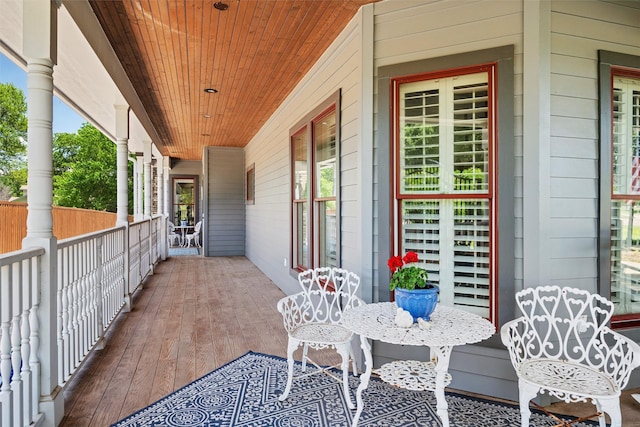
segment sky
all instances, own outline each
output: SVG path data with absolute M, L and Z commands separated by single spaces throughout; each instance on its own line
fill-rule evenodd
M 86 120 L 79 115 L 62 101 L 54 95 L 53 104 L 53 133 L 75 133 Z M 26 98 L 27 93 L 26 80 L 26 72 L 16 65 L 9 59 L 0 52 L 0 83 L 11 83 L 22 90 Z

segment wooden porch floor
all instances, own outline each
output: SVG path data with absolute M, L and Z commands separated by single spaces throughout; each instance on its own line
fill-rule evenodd
M 107 426 L 148 405 L 250 350 L 286 357 L 287 337 L 275 304 L 284 294 L 256 267 L 244 257 L 212 257 L 183 256 L 170 258 L 158 265 L 153 276 L 148 279 L 143 289 L 134 295 L 132 311 L 120 315 L 108 332 L 104 349 L 93 352 L 64 390 L 66 414 L 60 425 L 64 427 Z M 629 390 L 623 397 L 623 426 L 640 426 L 640 406 L 631 399 Z M 575 405 L 571 407 L 559 407 L 553 408 L 577 416 L 592 413 L 593 406 L 578 407 L 578 414 Z M 338 359 L 334 352 L 328 352 L 319 358 L 321 363 L 336 363 Z

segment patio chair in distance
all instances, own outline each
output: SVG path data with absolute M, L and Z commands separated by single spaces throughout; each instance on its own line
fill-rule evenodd
M 501 327 L 501 339 L 509 351 L 511 361 L 518 377 L 521 420 L 521 427 L 529 427 L 530 410 L 529 403 L 541 391 L 568 403 L 590 401 L 595 404 L 600 427 L 605 427 L 605 413 L 611 417 L 611 427 L 621 427 L 620 393 L 627 385 L 632 370 L 640 365 L 640 346 L 630 339 L 610 329 L 607 325 L 613 314 L 614 304 L 602 296 L 581 289 L 553 286 L 545 286 L 525 289 L 516 294 L 516 301 L 522 313 L 521 317 L 508 322 Z
M 200 233 L 202 224 L 201 220 L 195 224 L 195 225 L 193 233 L 187 233 L 185 236 L 185 246 L 190 248 L 192 241 L 196 247 L 200 247 Z
M 167 224 L 168 226 L 168 242 L 170 247 L 174 246 L 174 245 L 177 240 L 179 246 L 182 244 L 182 238 L 181 234 L 175 232 L 175 225 L 170 221 L 169 220 Z
M 301 292 L 282 298 L 277 305 L 278 311 L 282 314 L 284 326 L 288 334 L 287 360 L 288 364 L 288 377 L 286 387 L 279 400 L 284 401 L 288 396 L 294 380 L 318 373 L 325 373 L 343 384 L 343 389 L 346 402 L 349 408 L 354 409 L 355 407 L 350 397 L 348 382 L 349 370 L 349 360 L 353 360 L 353 373 L 357 376 L 357 368 L 351 344 L 353 333 L 341 325 L 342 318 L 344 311 L 365 303 L 355 295 L 361 281 L 356 274 L 343 269 L 326 267 L 305 270 L 297 275 L 302 288 Z M 309 357 L 308 348 L 318 350 L 328 348 L 335 348 L 342 358 L 341 364 L 331 367 L 321 367 Z M 302 373 L 294 379 L 294 351 L 303 344 L 302 363 Z M 342 378 L 335 376 L 331 369 L 339 366 L 342 371 Z M 317 368 L 310 372 L 306 372 L 307 360 Z

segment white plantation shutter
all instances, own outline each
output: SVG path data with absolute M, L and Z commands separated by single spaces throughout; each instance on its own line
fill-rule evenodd
M 421 264 L 429 271 L 429 280 L 440 284 L 440 303 L 461 308 L 486 317 L 490 317 L 491 303 L 491 229 L 490 208 L 492 201 L 490 193 L 491 166 L 489 162 L 489 72 L 471 74 L 416 82 L 400 83 L 398 90 L 399 113 L 398 122 L 398 232 L 401 237 L 396 253 L 403 254 L 410 250 L 418 253 Z
M 488 85 L 485 72 L 479 75 L 468 76 L 464 81 L 453 82 L 453 120 L 455 124 L 453 128 L 453 158 L 454 182 L 454 191 L 465 192 L 488 192 L 488 184 Z M 456 173 L 456 171 L 469 171 L 466 173 Z
M 640 313 L 640 263 L 637 258 L 640 253 L 640 234 L 635 230 L 640 230 L 640 202 L 637 198 L 640 193 L 640 79 L 628 77 L 618 76 L 614 78 L 612 97 L 612 161 L 611 245 L 611 299 L 616 305 L 615 315 Z
M 465 306 L 468 310 L 481 315 L 487 315 L 490 305 L 490 270 L 489 205 L 487 200 L 464 200 L 462 201 L 454 201 L 454 246 L 453 250 L 454 294 L 453 301 L 455 305 Z

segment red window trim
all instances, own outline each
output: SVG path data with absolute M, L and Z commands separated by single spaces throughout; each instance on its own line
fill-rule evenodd
M 498 94 L 496 85 L 498 63 L 492 62 L 471 66 L 455 68 L 398 77 L 390 79 L 390 92 L 392 100 L 390 119 L 391 139 L 391 154 L 390 165 L 393 172 L 390 176 L 391 181 L 391 187 L 394 191 L 390 207 L 391 218 L 396 218 L 397 223 L 395 229 L 402 230 L 402 224 L 401 201 L 408 199 L 438 200 L 447 199 L 483 199 L 489 201 L 489 230 L 491 245 L 491 250 L 489 260 L 489 293 L 490 303 L 488 320 L 494 323 L 497 319 L 498 311 L 498 293 L 497 284 L 494 280 L 498 267 L 498 262 L 497 258 L 499 237 L 496 224 L 498 219 L 497 204 L 494 209 L 496 182 L 498 174 L 497 151 L 497 139 L 496 135 L 498 123 L 496 115 Z M 401 193 L 400 188 L 400 156 L 399 149 L 400 131 L 398 121 L 400 113 L 399 85 L 406 83 L 478 73 L 487 71 L 488 77 L 488 114 L 489 164 L 491 168 L 488 180 L 488 189 L 486 193 L 409 194 Z M 397 245 L 397 239 L 394 233 L 394 227 L 390 227 L 391 252 Z M 390 256 L 396 255 L 392 252 Z
M 611 99 L 610 112 L 613 113 L 614 96 L 613 95 L 614 81 L 616 77 L 626 77 L 640 79 L 640 70 L 638 69 L 616 66 L 611 67 L 610 87 Z M 611 319 L 611 324 L 614 329 L 634 328 L 640 326 L 640 313 L 625 313 L 627 314 L 616 315 L 614 314 Z M 631 200 L 636 201 L 640 200 L 640 194 L 613 194 L 613 184 L 614 156 L 611 154 L 611 161 L 609 170 L 610 176 L 610 197 L 612 201 L 617 200 Z M 610 153 L 613 153 L 614 132 L 613 114 L 610 114 Z M 609 278 L 611 281 L 611 259 L 609 259 Z M 609 294 L 609 299 L 612 297 Z
M 330 200 L 337 200 L 337 196 L 330 198 L 316 198 L 315 156 L 315 124 L 334 112 L 337 119 L 338 111 L 338 102 L 331 102 L 327 107 L 304 123 L 298 130 L 290 134 L 290 151 L 293 159 L 293 139 L 303 133 L 307 133 L 309 138 L 307 145 L 308 159 L 310 167 L 310 172 L 308 180 L 308 193 L 306 199 L 295 199 L 295 194 L 291 190 L 291 204 L 290 215 L 291 227 L 290 246 L 291 248 L 290 259 L 296 261 L 296 265 L 292 265 L 293 270 L 300 272 L 316 266 L 315 230 L 314 224 L 316 215 L 315 208 L 315 203 Z M 309 261 L 311 265 L 307 266 L 302 265 L 294 254 L 297 253 L 297 247 L 293 243 L 298 241 L 294 237 L 296 230 L 294 227 L 294 204 L 303 202 L 307 202 L 308 206 L 309 242 Z M 295 177 L 295 164 L 292 162 L 290 166 L 291 172 L 290 188 L 293 189 Z

